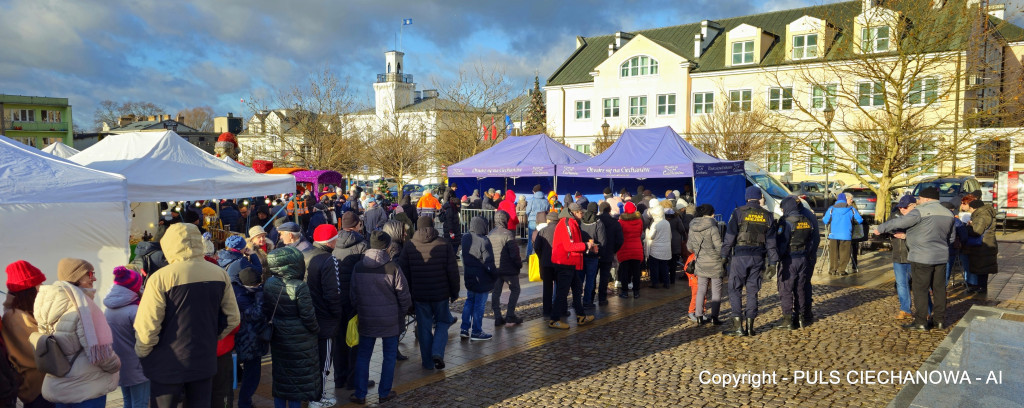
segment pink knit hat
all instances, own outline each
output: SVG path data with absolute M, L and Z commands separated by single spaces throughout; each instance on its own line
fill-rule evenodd
M 142 277 L 138 273 L 123 266 L 119 266 L 114 269 L 113 273 L 115 278 L 113 282 L 117 285 L 122 286 L 134 292 L 139 292 L 142 287 L 143 281 Z

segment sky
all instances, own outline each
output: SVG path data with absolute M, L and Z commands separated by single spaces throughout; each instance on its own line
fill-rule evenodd
M 405 53 L 405 72 L 414 75 L 419 91 L 455 76 L 460 67 L 480 63 L 497 65 L 525 91 L 538 74 L 542 83 L 573 52 L 576 36 L 591 36 L 654 28 L 834 2 L 830 0 L 683 0 L 624 1 L 534 0 L 505 1 L 483 0 L 320 0 L 219 0 L 215 1 L 97 0 L 0 0 L 0 93 L 69 98 L 76 125 L 89 130 L 100 100 L 153 102 L 170 114 L 196 106 L 211 105 L 216 115 L 251 114 L 239 100 L 263 97 L 305 82 L 313 72 L 325 67 L 347 81 L 357 103 L 371 104 L 376 74 L 385 72 L 384 51 L 396 48 L 396 36 L 401 31 L 401 48 Z M 1010 19 L 1021 25 L 1020 10 L 1024 0 L 1011 0 L 1007 7 Z M 403 19 L 412 19 L 412 25 L 401 26 Z

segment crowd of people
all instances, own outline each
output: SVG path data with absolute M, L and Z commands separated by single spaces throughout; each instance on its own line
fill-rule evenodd
M 691 292 L 688 317 L 699 325 L 724 323 L 720 309 L 725 287 L 732 311 L 731 326 L 722 333 L 737 336 L 755 335 L 760 285 L 776 275 L 783 317 L 774 327 L 795 330 L 813 323 L 810 277 L 817 261 L 821 227 L 815 214 L 796 195 L 781 199 L 781 219 L 765 208 L 761 189 L 753 185 L 745 190 L 745 204 L 732 210 L 727 223 L 720 223 L 711 204 L 694 205 L 677 191 L 667 191 L 661 200 L 641 186 L 635 195 L 607 190 L 597 203 L 575 194 L 558 203 L 558 195 L 535 186 L 532 193 L 518 199 L 513 191 L 458 197 L 452 184 L 437 198 L 427 192 L 415 203 L 406 195 L 397 203 L 356 190 L 289 200 L 266 198 L 263 205 L 241 206 L 230 200 L 218 204 L 221 223 L 236 232 L 216 251 L 200 207 L 169 208 L 159 240 L 139 243 L 132 263 L 108 272 L 98 271 L 86 260 L 62 258 L 54 284 L 45 285 L 45 274 L 25 260 L 6 266 L 8 293 L 2 321 L 3 349 L 19 375 L 17 395 L 25 407 L 104 407 L 106 395 L 120 387 L 126 406 L 252 406 L 252 397 L 261 381 L 261 362 L 269 352 L 272 363 L 272 393 L 276 407 L 331 406 L 338 402 L 327 386 L 331 375 L 336 389 L 350 389 L 349 401 L 362 404 L 374 386 L 381 402 L 392 399 L 395 362 L 408 359 L 397 350 L 407 315 L 414 315 L 422 369 L 444 370 L 449 327 L 459 322 L 450 309 L 466 288 L 459 335 L 470 342 L 490 340 L 482 322 L 489 295 L 496 327 L 524 322 L 517 312 L 521 275 L 529 262 L 537 262 L 543 287 L 542 310 L 550 329 L 569 330 L 568 316 L 575 315 L 575 326 L 593 323 L 598 306 L 607 305 L 613 281 L 621 299 L 640 298 L 646 269 L 649 289 L 666 289 L 685 278 Z M 983 291 L 989 274 L 997 272 L 993 209 L 969 194 L 955 206 L 939 202 L 937 189 L 924 189 L 919 196 L 900 198 L 897 217 L 879 225 L 875 234 L 890 234 L 901 318 L 914 317 L 907 329 L 945 328 L 945 289 L 953 263 L 962 263 L 970 289 Z M 842 274 L 863 219 L 845 196 L 821 220 L 829 231 L 830 273 Z M 66 371 L 40 362 L 40 348 L 50 345 L 71 369 Z M 380 383 L 369 380 L 369 363 L 379 338 L 383 352 Z M 101 299 L 106 311 L 99 309 L 93 284 L 101 272 L 116 285 Z M 493 209 L 493 218 L 460 219 L 463 208 Z M 528 224 L 525 257 L 515 232 L 520 221 Z M 238 401 L 231 387 L 237 369 Z M 502 308 L 505 287 L 511 292 Z

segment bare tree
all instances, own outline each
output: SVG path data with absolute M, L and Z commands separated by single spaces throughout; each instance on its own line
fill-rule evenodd
M 406 113 L 402 114 L 392 111 L 387 111 L 382 115 L 376 117 L 377 122 L 374 130 L 363 136 L 369 147 L 365 150 L 364 158 L 371 170 L 379 174 L 384 178 L 393 178 L 397 181 L 400 194 L 407 181 L 427 176 L 432 166 L 430 148 L 425 124 L 427 121 L 428 113 Z
M 813 61 L 769 73 L 775 88 L 793 93 L 790 83 L 810 84 L 810 94 L 797 92 L 787 119 L 776 128 L 792 146 L 795 156 L 806 160 L 811 173 L 834 171 L 852 175 L 860 182 L 871 187 L 879 197 L 877 213 L 879 221 L 887 218 L 890 210 L 890 190 L 907 185 L 922 175 L 945 173 L 964 173 L 967 169 L 962 162 L 981 145 L 1008 139 L 1014 130 L 1003 128 L 1017 112 L 1008 108 L 1007 101 L 1016 100 L 1020 95 L 1008 95 L 1000 86 L 1002 51 L 1007 44 L 999 32 L 1003 22 L 992 18 L 976 4 L 970 5 L 963 0 L 937 1 L 928 5 L 916 0 L 890 0 L 861 13 L 860 2 L 831 6 L 832 14 L 817 16 L 829 24 L 822 30 L 826 35 L 814 50 Z
M 109 127 L 116 127 L 119 120 L 122 116 L 132 115 L 137 118 L 141 117 L 162 114 L 164 109 L 150 102 L 138 101 L 128 101 L 119 103 L 111 100 L 102 100 L 94 113 L 93 125 L 94 131 L 101 131 L 105 122 Z
M 209 106 L 199 106 L 179 111 L 176 116 L 184 116 L 184 124 L 197 130 L 203 132 L 213 132 L 213 119 L 215 114 L 213 108 Z
M 710 105 L 710 112 L 702 112 L 696 121 L 693 132 L 687 136 L 690 142 L 699 149 L 718 158 L 728 160 L 751 160 L 763 153 L 768 145 L 776 138 L 779 119 L 765 104 L 755 101 L 732 100 L 723 85 L 719 84 L 720 91 L 716 94 L 728 96 Z

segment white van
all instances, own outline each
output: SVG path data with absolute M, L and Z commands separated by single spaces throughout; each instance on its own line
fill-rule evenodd
M 744 166 L 745 168 L 744 175 L 747 181 L 747 185 L 756 185 L 761 189 L 765 202 L 765 207 L 775 215 L 777 220 L 782 218 L 783 214 L 780 206 L 781 200 L 787 196 L 792 195 L 791 191 L 769 173 L 754 162 L 749 161 L 745 161 Z

